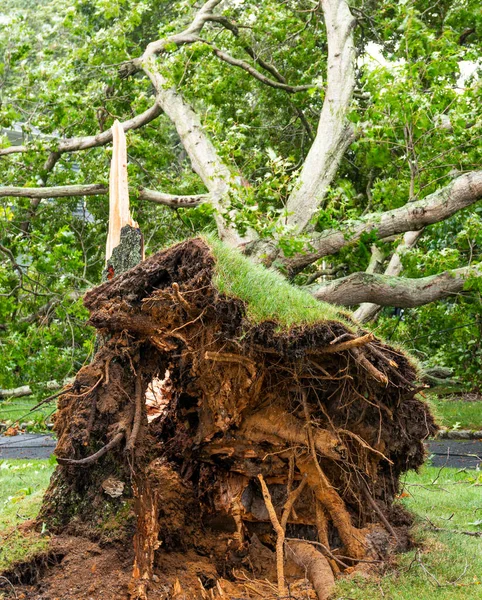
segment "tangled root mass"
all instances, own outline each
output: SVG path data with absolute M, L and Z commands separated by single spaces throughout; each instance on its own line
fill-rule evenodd
M 402 472 L 420 467 L 424 459 L 423 440 L 437 430 L 425 404 L 416 397 L 415 370 L 405 355 L 367 334 L 333 320 L 281 330 L 276 322 L 252 323 L 242 301 L 220 293 L 213 282 L 217 262 L 207 243 L 197 238 L 155 254 L 131 270 L 90 291 L 84 299 L 93 325 L 105 341 L 91 364 L 80 370 L 73 385 L 60 399 L 56 425 L 59 466 L 46 497 L 41 517 L 58 530 L 88 527 L 101 497 L 114 504 L 130 497 L 136 520 L 126 528 L 134 540 L 134 565 L 130 588 L 131 597 L 147 598 L 156 566 L 163 564 L 163 577 L 174 597 L 182 591 L 189 598 L 215 597 L 214 580 L 223 577 L 225 597 L 237 584 L 245 587 L 238 597 L 250 598 L 248 579 L 269 576 L 268 562 L 258 558 L 264 553 L 272 559 L 274 591 L 282 595 L 292 576 L 303 565 L 318 598 L 326 597 L 332 577 L 381 550 L 373 540 L 383 531 L 393 541 L 406 518 L 394 504 Z M 169 579 L 169 554 L 180 552 L 204 565 L 193 577 Z M 158 396 L 157 418 L 149 418 L 146 397 Z

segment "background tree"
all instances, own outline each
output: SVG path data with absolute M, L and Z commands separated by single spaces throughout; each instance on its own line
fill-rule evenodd
M 106 197 L 112 122 L 117 117 L 127 130 L 132 206 L 145 236 L 147 253 L 203 230 L 215 228 L 226 242 L 281 270 L 299 286 L 310 285 L 318 298 L 359 307 L 355 314 L 362 319 L 374 318 L 384 305 L 378 328 L 395 339 L 408 340 L 427 362 L 452 365 L 472 384 L 479 385 L 481 344 L 479 259 L 482 176 L 480 172 L 480 62 L 481 15 L 476 2 L 353 2 L 350 6 L 342 0 L 285 2 L 211 1 L 206 3 L 93 0 L 72 2 L 52 0 L 41 7 L 27 0 L 6 0 L 1 8 L 0 124 L 5 134 L 0 152 L 1 195 L 0 270 L 3 361 L 0 373 L 1 388 L 59 378 L 77 370 L 92 349 L 92 334 L 84 328 L 80 294 L 100 279 L 108 213 Z M 404 319 L 393 318 L 393 307 L 406 307 Z M 15 129 L 23 138 L 21 145 L 11 145 Z

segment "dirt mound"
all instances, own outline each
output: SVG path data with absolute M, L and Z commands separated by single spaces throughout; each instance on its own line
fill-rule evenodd
M 60 399 L 55 428 L 59 439 L 57 453 L 60 464 L 47 494 L 41 517 L 53 530 L 129 547 L 133 536 L 134 565 L 128 591 L 133 598 L 242 598 L 280 596 L 306 574 L 318 598 L 325 597 L 335 575 L 352 568 L 359 560 L 383 555 L 403 537 L 395 531 L 401 516 L 390 508 L 399 488 L 399 474 L 423 464 L 423 440 L 437 431 L 426 405 L 417 398 L 416 373 L 406 356 L 346 322 L 329 320 L 285 328 L 275 321 L 253 322 L 243 301 L 219 292 L 216 282 L 217 258 L 205 241 L 196 238 L 150 257 L 138 266 L 89 292 L 85 298 L 92 324 L 106 340 L 91 363 L 79 372 L 72 387 Z M 158 418 L 152 418 L 153 395 L 160 394 L 167 380 L 170 395 L 159 399 Z M 146 395 L 151 399 L 149 423 L 146 410 Z M 270 575 L 272 582 L 259 583 Z

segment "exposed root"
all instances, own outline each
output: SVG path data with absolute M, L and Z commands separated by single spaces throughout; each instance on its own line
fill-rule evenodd
M 272 524 L 277 536 L 276 547 L 276 562 L 277 570 L 278 592 L 281 597 L 287 596 L 287 591 L 284 573 L 284 551 L 285 531 L 277 517 L 272 501 L 270 493 L 262 475 L 259 475 L 258 478 L 261 485 L 264 501 Z
M 256 375 L 256 370 L 255 365 L 253 361 L 244 356 L 238 355 L 231 353 L 226 353 L 212 352 L 206 351 L 203 357 L 207 360 L 230 363 L 231 362 L 241 364 L 246 367 L 250 374 L 253 379 Z
M 366 484 L 362 479 L 361 485 L 363 493 L 368 501 L 375 511 L 388 532 L 393 536 L 397 543 L 400 541 L 394 529 L 391 525 L 381 509 L 372 497 Z
M 328 513 L 335 526 L 346 549 L 347 555 L 354 559 L 359 559 L 365 557 L 365 549 L 363 541 L 364 535 L 360 530 L 353 526 L 350 514 L 348 512 L 345 504 L 337 492 L 329 482 L 326 476 L 321 469 L 316 467 L 313 457 L 305 457 L 297 460 L 297 465 L 300 471 L 306 475 L 309 486 L 313 491 L 316 497 L 323 507 Z
M 373 333 L 366 334 L 366 335 L 339 343 L 334 345 L 330 345 L 321 349 L 321 354 L 337 353 L 352 349 L 361 347 L 367 345 L 375 339 Z
M 85 458 L 76 460 L 59 457 L 57 457 L 57 462 L 62 465 L 81 466 L 89 466 L 95 463 L 103 456 L 116 447 L 121 442 L 125 435 L 124 431 L 120 431 L 112 438 L 113 439 L 95 453 Z
M 261 441 L 265 440 L 267 436 L 275 436 L 293 446 L 298 446 L 305 447 L 307 443 L 307 436 L 306 429 L 302 421 L 293 416 L 288 413 L 281 414 L 274 404 L 245 418 L 243 426 L 243 433 L 253 440 L 259 439 Z M 329 431 L 319 428 L 313 434 L 313 442 L 317 452 L 321 455 L 331 459 L 338 460 L 342 459 L 346 453 L 346 448 L 338 437 Z M 257 439 L 256 432 L 258 432 L 263 435 Z
M 307 579 L 311 582 L 319 600 L 327 600 L 333 590 L 335 583 L 332 570 L 326 558 L 307 542 L 299 541 L 291 541 L 287 543 L 287 547 L 290 558 L 305 571 Z
M 376 380 L 386 386 L 389 381 L 388 377 L 374 366 L 359 349 L 353 348 L 351 351 L 360 365 Z
M 131 432 L 128 440 L 126 446 L 126 452 L 131 452 L 134 448 L 139 431 L 140 430 L 143 413 L 143 407 L 142 403 L 143 399 L 143 394 L 142 377 L 140 373 L 138 373 L 135 384 L 135 407 L 134 418 Z

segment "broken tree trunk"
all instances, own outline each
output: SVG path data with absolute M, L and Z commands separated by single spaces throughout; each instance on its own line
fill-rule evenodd
M 143 239 L 138 225 L 132 218 L 130 211 L 130 205 L 127 172 L 127 154 L 125 133 L 120 123 L 116 120 L 112 128 L 113 138 L 113 151 L 111 163 L 109 190 L 109 224 L 106 248 L 106 269 L 105 278 L 112 279 L 115 274 L 121 273 L 135 266 L 144 258 Z
M 416 372 L 407 356 L 360 330 L 343 317 L 285 328 L 274 320 L 253 321 L 247 302 L 219 291 L 219 276 L 228 277 L 229 261 L 220 268 L 218 254 L 204 241 L 197 238 L 151 256 L 130 270 L 88 292 L 84 302 L 90 312 L 90 324 L 108 338 L 91 363 L 79 371 L 71 391 L 61 396 L 55 427 L 59 439 L 56 452 L 60 463 L 49 489 L 40 515 L 51 531 L 88 534 L 92 539 L 129 541 L 134 569 L 129 589 L 132 598 L 170 598 L 180 588 L 188 599 L 223 597 L 276 597 L 276 581 L 281 591 L 307 575 L 320 599 L 325 596 L 317 577 L 318 566 L 329 564 L 336 575 L 374 553 L 373 539 L 407 539 L 398 530 L 410 520 L 393 501 L 399 490 L 400 474 L 424 462 L 423 440 L 437 431 L 427 407 L 417 396 Z M 118 528 L 106 536 L 106 499 Z M 273 585 L 269 593 L 256 580 L 271 577 Z M 158 413 L 147 418 L 146 397 Z M 283 563 L 291 550 L 295 560 Z

